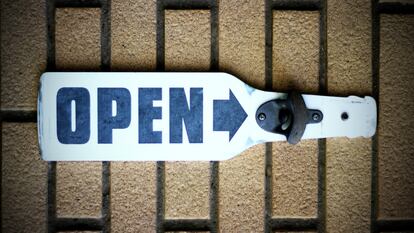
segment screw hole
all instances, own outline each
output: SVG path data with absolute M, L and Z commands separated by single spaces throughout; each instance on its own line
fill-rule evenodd
M 313 113 L 312 116 L 313 121 L 317 122 L 318 120 L 319 122 L 320 117 L 321 116 L 317 113 Z
M 266 119 L 266 115 L 264 113 L 260 113 L 258 116 L 258 118 L 260 121 L 264 121 Z
M 343 112 L 341 115 L 341 119 L 344 121 L 348 120 L 349 116 L 347 112 Z

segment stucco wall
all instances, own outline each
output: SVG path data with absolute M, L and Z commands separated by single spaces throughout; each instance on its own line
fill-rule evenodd
M 208 71 L 212 68 L 231 73 L 255 87 L 283 91 L 295 89 L 307 93 L 320 93 L 321 88 L 329 95 L 378 95 L 379 107 L 379 125 L 376 139 L 355 139 L 337 138 L 324 141 L 308 140 L 292 146 L 282 142 L 252 147 L 233 159 L 213 165 L 207 162 L 167 162 L 161 165 L 164 197 L 157 197 L 160 173 L 155 162 L 113 162 L 110 166 L 110 177 L 103 174 L 103 165 L 99 162 L 75 163 L 56 163 L 56 218 L 101 218 L 105 185 L 110 185 L 109 217 L 105 230 L 116 232 L 152 232 L 161 229 L 157 220 L 157 204 L 162 200 L 165 210 L 161 212 L 165 219 L 194 219 L 209 220 L 216 215 L 220 232 L 263 232 L 268 227 L 265 212 L 273 219 L 318 219 L 313 231 L 344 232 L 368 232 L 377 230 L 375 219 L 408 219 L 408 229 L 414 230 L 414 181 L 414 119 L 414 19 L 412 7 L 403 14 L 386 12 L 372 16 L 372 0 L 347 1 L 327 0 L 325 10 L 278 10 L 274 9 L 266 16 L 268 4 L 263 1 L 219 0 L 216 23 L 209 9 L 169 9 L 164 11 L 165 37 L 164 49 L 165 71 Z M 39 75 L 46 71 L 48 62 L 48 17 L 46 0 L 1 0 L 1 111 L 35 111 Z M 48 228 L 48 164 L 40 159 L 37 143 L 37 131 L 35 122 L 14 122 L 10 118 L 2 121 L 1 152 L 1 218 L 2 232 L 45 232 Z M 157 37 L 157 1 L 112 0 L 110 10 L 110 66 L 113 71 L 156 71 L 157 65 Z M 56 8 L 55 21 L 55 58 L 57 70 L 88 71 L 101 69 L 102 12 L 99 7 L 87 8 Z M 212 173 L 216 177 L 217 197 L 212 197 Z M 266 39 L 271 36 L 271 56 L 266 55 Z M 216 214 L 211 214 L 211 200 L 216 201 Z M 218 54 L 212 53 L 211 42 L 216 41 Z M 326 76 L 326 87 L 320 86 L 320 75 Z M 109 184 L 101 183 L 104 176 L 109 177 Z M 378 36 L 379 54 L 373 37 Z M 379 24 L 372 23 L 378 15 Z M 217 35 L 211 29 L 217 26 Z M 325 41 L 326 50 L 320 50 Z

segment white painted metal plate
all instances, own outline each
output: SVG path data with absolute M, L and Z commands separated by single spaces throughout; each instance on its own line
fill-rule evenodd
M 254 116 L 259 106 L 267 101 L 286 97 L 286 93 L 266 92 L 252 88 L 235 77 L 225 73 L 131 73 L 54 72 L 42 74 L 38 100 L 38 133 L 42 159 L 50 161 L 71 161 L 156 160 L 223 160 L 228 159 L 256 144 L 265 142 L 286 140 L 285 136 L 268 132 L 259 127 Z M 323 114 L 323 119 L 320 123 L 307 125 L 302 139 L 309 139 L 333 137 L 370 137 L 375 133 L 377 112 L 375 100 L 370 97 L 332 97 L 312 95 L 303 95 L 307 109 L 319 109 Z M 345 121 L 340 117 L 345 111 L 349 117 Z

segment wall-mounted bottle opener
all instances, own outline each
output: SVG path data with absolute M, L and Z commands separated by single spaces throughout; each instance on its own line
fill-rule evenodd
M 51 72 L 42 74 L 38 99 L 38 132 L 41 155 L 44 160 L 60 161 L 167 160 L 223 160 L 228 159 L 256 144 L 275 141 L 287 141 L 294 145 L 301 140 L 334 137 L 370 137 L 375 134 L 377 122 L 377 109 L 375 100 L 371 97 L 337 97 L 301 94 L 294 92 L 288 93 L 268 92 L 252 88 L 232 75 L 224 73 L 144 73 L 134 73 Z

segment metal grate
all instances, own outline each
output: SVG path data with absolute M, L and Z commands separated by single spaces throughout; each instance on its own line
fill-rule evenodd
M 320 232 L 325 232 L 326 202 L 325 198 L 326 182 L 325 176 L 326 172 L 326 139 L 318 139 L 318 171 L 317 218 L 272 218 L 272 144 L 267 142 L 266 147 L 265 174 L 265 214 L 264 218 L 265 224 L 265 232 L 271 232 L 276 230 L 283 231 L 295 231 L 312 230 Z M 266 88 L 272 90 L 272 82 L 273 58 L 272 54 L 273 44 L 273 10 L 279 10 L 314 11 L 319 11 L 319 28 L 320 32 L 319 55 L 319 94 L 326 94 L 327 51 L 326 6 L 326 0 L 308 0 L 304 1 L 272 0 L 266 0 L 265 9 L 265 39 L 266 43 L 265 54 L 265 68 Z
M 110 162 L 102 162 L 102 195 L 101 218 L 60 218 L 56 216 L 56 162 L 48 162 L 48 179 L 47 200 L 48 210 L 47 219 L 48 226 L 47 228 L 50 233 L 59 231 L 78 230 L 98 230 L 104 232 L 110 232 L 111 215 L 110 212 Z M 56 71 L 55 54 L 55 16 L 56 8 L 75 7 L 81 7 L 85 8 L 92 7 L 101 9 L 101 62 L 100 69 L 103 71 L 110 71 L 111 46 L 110 19 L 110 0 L 99 0 L 89 1 L 79 0 L 75 1 L 65 0 L 47 0 L 47 7 L 47 71 Z
M 373 97 L 377 100 L 378 112 L 380 111 L 379 98 L 379 87 L 380 81 L 379 77 L 380 61 L 380 14 L 414 14 L 414 4 L 405 4 L 397 2 L 379 2 L 379 0 L 372 0 L 372 75 L 372 89 Z M 378 183 L 378 134 L 375 134 L 372 140 L 372 159 L 371 166 L 372 166 L 371 177 L 371 232 L 376 233 L 388 231 L 405 231 L 414 230 L 414 219 L 378 219 L 379 215 L 378 206 L 379 202 Z
M 157 225 L 157 232 L 174 231 L 203 231 L 218 232 L 218 174 L 219 162 L 210 162 L 210 182 L 209 205 L 210 212 L 209 219 L 165 219 L 165 162 L 157 162 L 157 209 L 156 207 L 157 215 L 156 223 Z M 156 30 L 157 34 L 157 65 L 156 67 L 157 71 L 161 72 L 165 70 L 165 10 L 192 10 L 196 9 L 203 10 L 210 10 L 210 23 L 211 33 L 210 44 L 211 46 L 210 51 L 211 55 L 210 66 L 210 71 L 218 71 L 218 5 L 216 0 L 201 1 L 183 0 L 185 1 L 171 0 L 163 1 L 157 0 L 157 12 L 156 10 L 157 28 Z
M 289 231 L 315 230 L 319 232 L 325 232 L 326 206 L 326 178 L 326 140 L 321 138 L 318 142 L 318 209 L 316 218 L 272 218 L 272 143 L 266 143 L 265 176 L 265 199 L 264 220 L 265 232 L 271 232 L 275 230 Z M 319 11 L 320 44 L 319 53 L 319 94 L 325 94 L 327 89 L 327 43 L 326 0 L 265 0 L 265 74 L 266 88 L 270 90 L 272 82 L 273 10 L 284 10 Z M 111 219 L 110 208 L 110 162 L 102 162 L 102 205 L 100 218 L 62 218 L 56 216 L 56 162 L 48 162 L 48 169 L 47 214 L 48 232 L 75 230 L 96 230 L 104 232 L 110 232 Z M 165 162 L 158 162 L 156 171 L 157 175 L 157 221 L 157 232 L 194 230 L 218 232 L 218 176 L 219 162 L 210 162 L 210 219 L 165 219 Z M 47 0 L 47 71 L 56 71 L 55 56 L 55 8 L 74 7 L 88 8 L 92 7 L 101 9 L 101 71 L 109 71 L 111 54 L 110 12 L 111 6 L 110 0 Z M 191 0 L 169 0 L 165 1 L 157 0 L 157 71 L 165 71 L 165 29 L 164 14 L 166 9 L 176 9 L 180 10 L 197 9 L 210 10 L 211 36 L 211 52 L 210 71 L 218 71 L 218 0 L 195 1 Z M 376 0 L 372 0 L 372 89 L 374 98 L 379 102 L 379 88 L 380 14 L 414 14 L 414 3 L 407 4 L 396 2 L 380 2 Z M 414 229 L 414 219 L 378 219 L 378 135 L 374 135 L 372 142 L 371 232 L 375 233 L 387 231 L 405 231 Z M 36 122 L 36 111 L 20 110 L 1 110 L 1 122 Z

